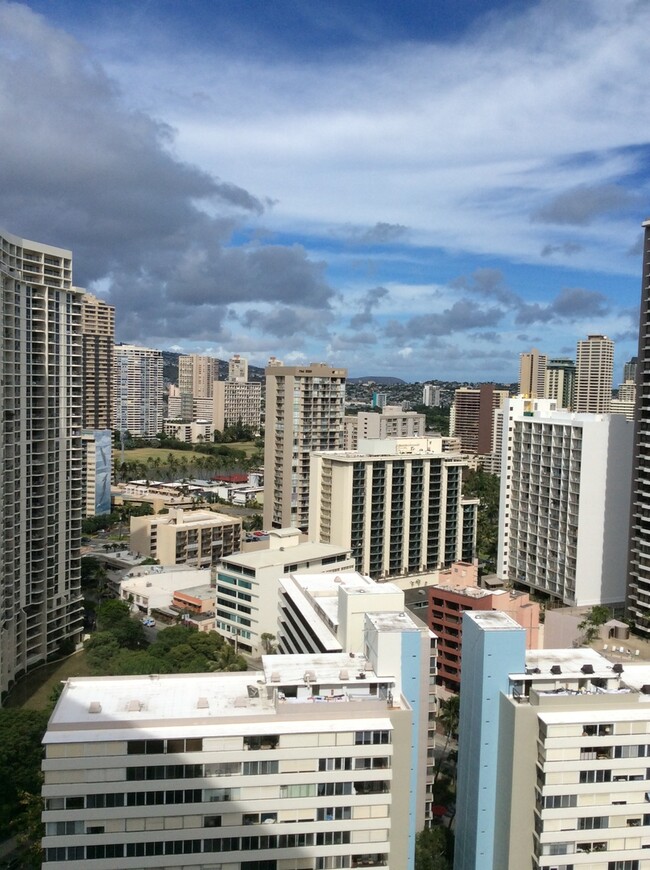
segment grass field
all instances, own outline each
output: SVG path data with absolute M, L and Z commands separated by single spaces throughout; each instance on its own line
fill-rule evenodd
M 143 447 L 126 450 L 124 455 L 125 461 L 133 461 L 144 462 L 157 457 L 165 461 L 170 453 L 178 460 L 183 457 L 187 459 L 194 455 L 201 456 L 205 454 L 197 454 L 193 451 L 177 450 L 163 448 Z M 223 445 L 238 450 L 243 450 L 248 457 L 255 452 L 256 448 L 253 441 L 248 442 L 241 442 L 225 445 Z M 119 448 L 117 448 L 114 455 L 117 463 L 121 461 L 121 454 Z
M 40 710 L 47 707 L 52 689 L 61 681 L 73 676 L 87 676 L 91 673 L 86 660 L 86 654 L 83 650 L 62 661 L 48 664 L 33 671 L 23 678 L 5 701 L 5 707 L 20 707 L 33 710 Z

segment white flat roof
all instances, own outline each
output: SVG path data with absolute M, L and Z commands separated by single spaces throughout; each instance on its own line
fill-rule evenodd
M 266 549 L 226 556 L 221 562 L 245 567 L 255 570 L 267 567 L 277 567 L 340 554 L 345 555 L 349 552 L 348 548 L 332 544 L 307 542 L 281 549 Z
M 612 663 L 593 649 L 587 648 L 556 649 L 530 650 L 526 652 L 525 664 L 528 671 L 539 667 L 542 676 L 549 677 L 552 666 L 560 666 L 562 675 L 585 676 L 581 669 L 585 665 L 590 665 L 594 668 L 592 676 L 596 677 L 600 676 L 609 678 L 613 677 Z
M 369 704 L 347 704 L 345 714 L 341 716 L 340 705 L 336 705 L 338 715 L 328 720 L 325 711 L 332 706 L 313 703 L 276 705 L 269 698 L 259 670 L 242 673 L 156 675 L 152 676 L 71 678 L 67 682 L 50 720 L 44 743 L 71 743 L 104 741 L 108 736 L 114 741 L 155 737 L 189 737 L 257 735 L 263 733 L 329 732 L 371 728 L 392 729 L 389 715 L 383 711 L 385 704 L 372 697 Z
M 354 683 L 361 672 L 364 676 L 358 683 L 380 681 L 369 661 L 363 656 L 342 652 L 336 653 L 299 654 L 262 656 L 264 674 L 268 685 L 303 685 L 305 673 L 312 671 L 316 678 L 310 682 L 338 685 Z M 387 676 L 381 676 L 381 682 L 386 682 Z M 341 672 L 347 672 L 347 676 L 341 677 Z M 274 680 L 272 675 L 277 675 L 279 679 Z

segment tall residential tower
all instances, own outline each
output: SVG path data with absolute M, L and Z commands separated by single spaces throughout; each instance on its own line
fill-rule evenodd
M 344 415 L 346 370 L 331 367 L 324 363 L 312 363 L 307 366 L 270 365 L 266 370 L 265 476 L 264 509 L 264 528 L 284 528 L 292 526 L 305 530 L 308 526 L 309 498 L 310 455 L 315 450 L 343 449 L 344 445 Z
M 614 342 L 605 335 L 589 335 L 586 340 L 582 340 L 577 343 L 577 359 L 576 368 L 575 391 L 573 410 L 579 413 L 609 413 L 611 408 L 614 352 Z
M 80 549 L 82 506 L 81 468 L 82 368 L 81 293 L 72 288 L 72 252 L 26 240 L 4 233 L 0 234 L 0 310 L 2 345 L 0 360 L 0 399 L 2 407 L 0 447 L 0 514 L 2 541 L 0 561 L 0 691 L 6 691 L 21 673 L 58 652 L 64 642 L 79 641 L 84 620 L 80 588 Z

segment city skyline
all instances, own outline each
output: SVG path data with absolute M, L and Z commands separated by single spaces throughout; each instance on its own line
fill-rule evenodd
M 324 359 L 354 376 L 392 374 L 407 380 L 516 381 L 519 354 L 535 346 L 550 357 L 573 355 L 576 340 L 590 333 L 607 334 L 616 344 L 615 372 L 636 353 L 641 225 L 647 215 L 648 151 L 639 120 L 650 101 L 640 76 L 650 9 L 634 2 L 526 3 L 425 4 L 360 1 L 353 9 L 335 0 L 317 8 L 298 3 L 206 3 L 106 4 L 34 0 L 30 4 L 0 3 L 0 64 L 3 164 L 0 168 L 0 221 L 11 232 L 75 250 L 76 282 L 116 306 L 116 334 L 120 341 L 228 359 L 236 351 L 261 367 L 272 353 L 292 365 Z

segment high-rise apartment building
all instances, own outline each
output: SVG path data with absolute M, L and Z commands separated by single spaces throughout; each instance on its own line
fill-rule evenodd
M 582 340 L 577 343 L 577 353 L 575 387 L 573 410 L 579 413 L 610 413 L 613 378 L 614 342 L 605 335 L 589 335 L 586 340 Z
M 248 382 L 248 361 L 240 356 L 239 354 L 235 354 L 229 361 L 228 368 L 228 380 L 233 381 Z
M 597 870 L 644 870 L 648 865 L 648 750 L 650 727 L 647 711 L 648 663 L 613 663 L 591 649 L 556 649 L 525 652 L 524 631 L 503 613 L 466 613 L 463 618 L 463 682 L 461 686 L 457 795 L 455 870 L 508 870 L 566 868 Z
M 428 407 L 439 407 L 441 403 L 441 387 L 431 384 L 425 384 L 423 388 L 423 396 L 422 403 Z
M 471 561 L 475 555 L 477 500 L 462 498 L 462 475 L 468 468 L 467 456 L 442 451 L 442 438 L 376 439 L 361 441 L 357 451 L 314 451 L 311 460 L 309 528 L 312 535 L 322 542 L 348 547 L 355 559 L 357 570 L 376 579 L 415 573 L 434 572 L 460 560 Z
M 346 369 L 333 368 L 324 363 L 312 363 L 306 366 L 269 365 L 266 370 L 265 475 L 264 506 L 264 524 L 266 528 L 284 528 L 292 526 L 306 530 L 309 520 L 309 494 L 310 454 L 316 450 L 342 449 L 344 445 L 344 419 Z
M 115 336 L 115 308 L 94 295 L 84 292 L 81 298 L 81 322 L 83 341 L 83 428 L 102 430 L 110 429 L 113 421 L 111 404 L 113 365 L 113 352 Z
M 558 408 L 572 410 L 574 397 L 576 368 L 574 360 L 563 358 L 550 358 L 547 363 L 545 374 L 544 397 L 555 400 Z
M 82 360 L 81 293 L 72 288 L 72 252 L 1 232 L 0 237 L 0 315 L 4 348 L 0 362 L 0 399 L 2 407 L 0 447 L 0 516 L 2 520 L 2 542 L 0 564 L 0 691 L 5 692 L 22 672 L 56 654 L 63 642 L 80 640 L 83 623 L 83 609 L 80 588 L 80 550 L 82 507 Z
M 194 398 L 211 398 L 213 394 L 213 383 L 219 378 L 219 361 L 212 357 L 193 354 L 179 356 L 179 388 L 182 395 L 190 395 Z
M 634 356 L 628 361 L 624 364 L 623 377 L 623 382 L 634 382 L 636 381 L 638 357 Z
M 487 456 L 493 452 L 493 427 L 494 411 L 502 407 L 509 394 L 507 390 L 496 390 L 492 384 L 484 384 L 477 388 L 462 387 L 456 390 L 450 416 L 450 435 L 460 438 L 462 452 Z
M 127 344 L 116 344 L 114 351 L 113 401 L 113 429 L 118 432 L 128 431 L 131 435 L 139 437 L 155 437 L 163 428 L 163 360 L 161 351 Z
M 545 375 L 547 363 L 547 356 L 539 352 L 537 348 L 533 348 L 530 352 L 520 353 L 520 360 L 519 383 L 519 393 L 528 398 L 540 398 L 544 396 L 545 379 Z
M 86 860 L 99 868 L 222 868 L 226 870 L 262 870 L 387 867 L 414 870 L 415 835 L 427 824 L 426 781 L 429 704 L 420 689 L 428 683 L 432 657 L 430 638 L 404 612 L 366 615 L 362 652 L 352 657 L 348 653 L 263 656 L 263 671 L 70 679 L 64 688 L 44 737 L 44 866 L 58 870 Z
M 647 446 L 650 442 L 650 219 L 644 223 L 644 244 L 638 357 L 636 373 L 637 395 L 637 412 L 635 432 L 628 576 L 628 615 L 634 620 L 636 628 L 646 636 L 650 637 L 650 557 L 648 553 L 650 546 L 650 451 Z
M 215 381 L 213 396 L 212 423 L 215 430 L 222 431 L 226 428 L 240 423 L 258 432 L 261 426 L 262 385 L 258 382 L 250 382 L 238 380 Z
M 628 381 L 619 385 L 616 398 L 612 398 L 610 412 L 613 414 L 623 414 L 629 421 L 634 421 L 635 410 L 636 406 L 636 381 Z
M 574 413 L 554 410 L 552 400 L 527 400 L 517 398 L 508 400 L 504 413 L 504 426 L 497 572 L 504 581 L 545 594 L 568 605 L 620 604 L 625 598 L 626 566 L 626 530 L 628 526 L 632 461 L 633 425 L 621 416 Z

